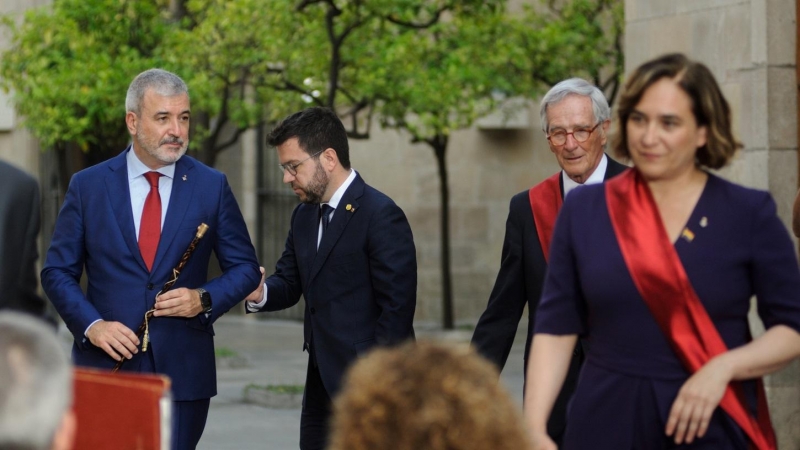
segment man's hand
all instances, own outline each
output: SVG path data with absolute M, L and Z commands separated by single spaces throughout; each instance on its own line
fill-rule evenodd
M 202 305 L 199 292 L 195 289 L 179 288 L 177 289 L 168 291 L 156 297 L 155 309 L 154 316 L 159 317 L 169 316 L 176 317 L 184 317 L 189 318 L 194 317 L 203 311 Z
M 265 276 L 265 270 L 263 266 L 260 269 L 261 275 L 261 279 L 259 284 L 257 288 L 245 298 L 245 301 L 255 303 L 260 303 L 263 299 L 264 286 Z
M 102 349 L 116 361 L 120 361 L 123 357 L 130 360 L 134 354 L 138 353 L 138 346 L 140 342 L 135 333 L 123 324 L 118 322 L 109 322 L 101 320 L 92 325 L 88 330 L 86 336 L 92 344 Z

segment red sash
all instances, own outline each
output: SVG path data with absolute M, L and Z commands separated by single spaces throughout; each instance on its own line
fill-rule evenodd
M 713 357 L 727 351 L 727 347 L 693 288 L 677 253 L 668 238 L 650 190 L 635 168 L 604 184 L 610 218 L 626 265 L 639 292 L 685 367 L 693 374 Z M 776 449 L 775 437 L 770 421 L 763 386 L 758 379 L 758 420 L 751 416 L 744 402 L 739 383 L 733 382 L 729 384 L 719 406 L 743 429 L 757 450 Z
M 548 261 L 549 251 L 549 247 L 553 232 L 557 215 L 562 205 L 563 200 L 561 195 L 560 180 L 561 172 L 559 172 L 533 187 L 529 191 L 529 199 L 538 236 L 545 260 Z

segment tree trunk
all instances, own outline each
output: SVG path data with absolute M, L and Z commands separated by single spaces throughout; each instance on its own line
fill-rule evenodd
M 454 329 L 453 297 L 452 286 L 450 251 L 449 212 L 449 192 L 448 175 L 446 163 L 446 152 L 449 136 L 438 135 L 427 142 L 433 147 L 436 158 L 440 184 L 440 234 L 442 297 L 442 309 L 443 329 Z

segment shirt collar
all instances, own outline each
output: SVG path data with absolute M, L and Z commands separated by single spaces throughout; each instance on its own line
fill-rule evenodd
M 599 184 L 603 182 L 608 164 L 607 160 L 607 156 L 603 154 L 600 162 L 593 172 L 583 185 Z M 567 194 L 575 188 L 582 185 L 568 177 L 566 173 L 562 170 L 562 178 L 564 193 L 564 198 L 566 198 Z
M 129 182 L 142 175 L 153 170 L 148 167 L 140 160 L 131 146 L 128 151 L 126 156 L 128 175 Z M 157 169 L 156 171 L 170 178 L 174 178 L 175 168 L 175 163 Z
M 356 176 L 356 172 L 354 169 L 350 169 L 350 174 L 338 189 L 334 193 L 331 198 L 327 203 L 321 203 L 323 204 L 327 204 L 335 210 L 342 198 L 344 193 L 347 189 L 352 183 Z

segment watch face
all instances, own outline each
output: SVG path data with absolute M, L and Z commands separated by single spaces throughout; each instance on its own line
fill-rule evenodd
M 206 291 L 205 290 L 201 290 L 200 292 L 201 304 L 203 306 L 204 310 L 210 310 L 212 305 L 211 304 L 211 298 L 210 294 Z

